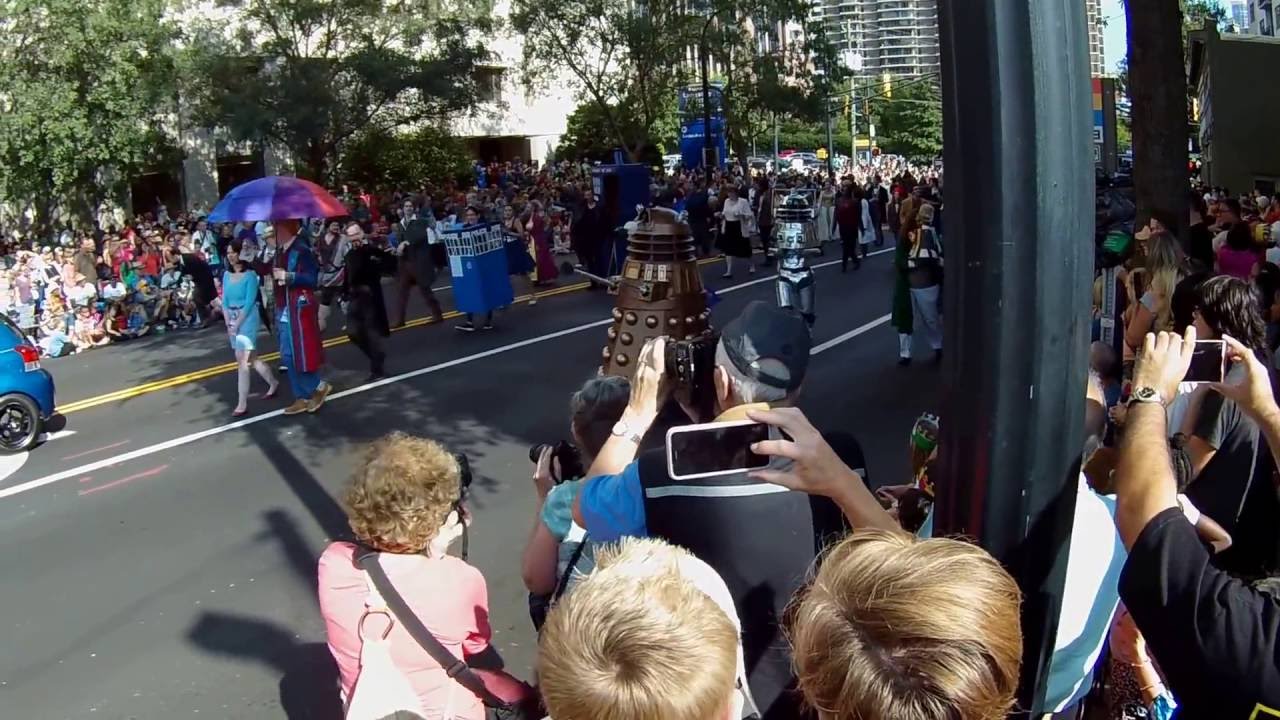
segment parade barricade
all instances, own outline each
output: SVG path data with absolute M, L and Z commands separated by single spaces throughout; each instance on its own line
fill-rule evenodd
M 514 297 L 509 278 L 505 241 L 501 226 L 496 223 L 479 223 L 474 225 L 455 225 L 444 230 L 441 234 L 448 253 L 455 306 L 458 311 L 469 313 L 485 313 L 512 304 Z

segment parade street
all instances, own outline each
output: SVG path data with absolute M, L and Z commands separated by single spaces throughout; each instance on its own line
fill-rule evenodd
M 29 454 L 0 459 L 0 575 L 0 608 L 0 705 L 6 718 L 309 718 L 339 717 L 315 586 L 315 561 L 330 539 L 350 537 L 338 497 L 364 443 L 395 429 L 434 438 L 469 456 L 474 472 L 469 558 L 487 578 L 495 643 L 515 673 L 528 678 L 536 647 L 520 575 L 520 557 L 534 517 L 529 445 L 568 438 L 568 397 L 597 367 L 614 298 L 562 277 L 560 291 L 547 292 L 534 308 L 522 302 L 496 317 L 497 330 L 469 335 L 422 322 L 392 334 L 387 380 L 364 386 L 365 358 L 343 340 L 330 341 L 327 375 L 338 389 L 318 414 L 284 418 L 280 412 L 292 398 L 252 401 L 246 418 L 232 419 L 236 390 L 225 335 L 215 329 L 154 341 L 150 338 L 49 362 L 67 426 Z M 816 259 L 819 300 L 812 361 L 799 404 L 819 428 L 850 430 L 866 448 L 869 471 L 875 484 L 906 482 L 910 423 L 922 410 L 936 411 L 939 371 L 918 337 L 916 365 L 897 367 L 897 337 L 889 322 L 893 277 L 891 249 L 843 275 L 832 253 Z M 766 272 L 721 281 L 722 263 L 703 265 L 704 282 L 722 296 L 711 317 L 721 327 L 750 300 L 774 301 L 774 282 Z M 438 293 L 448 310 L 450 293 Z

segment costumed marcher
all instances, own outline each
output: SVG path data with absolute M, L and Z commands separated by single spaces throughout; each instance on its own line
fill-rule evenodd
M 859 201 L 860 221 L 859 253 L 862 258 L 869 256 L 871 246 L 876 241 L 875 226 L 871 210 L 870 199 L 872 190 L 868 189 L 859 192 L 860 202 Z
M 819 246 L 823 247 L 833 239 L 833 228 L 835 221 L 835 208 L 836 192 L 834 186 L 830 183 L 824 183 L 818 198 L 818 203 L 815 221 L 815 230 Z
M 389 336 L 390 329 L 382 289 L 381 279 L 384 269 L 395 263 L 395 257 L 384 248 L 370 243 L 359 223 L 350 222 L 344 232 L 345 239 L 351 246 L 346 256 L 347 336 L 366 356 L 370 363 L 369 382 L 385 377 L 385 338 Z
M 352 246 L 338 227 L 338 223 L 334 222 L 317 243 L 315 249 L 319 269 L 317 281 L 319 302 L 318 325 L 322 332 L 326 329 L 329 317 L 332 313 L 332 307 L 336 303 L 341 307 L 345 302 L 344 293 L 345 287 L 346 257 Z
M 851 187 L 845 187 L 837 203 L 834 213 L 835 220 L 842 249 L 841 272 L 847 272 L 848 263 L 852 260 L 855 271 L 861 268 L 861 259 L 858 252 L 858 246 L 861 230 L 861 219 L 857 191 Z
M 468 206 L 463 215 L 463 222 L 460 229 L 467 229 L 480 224 L 480 216 L 478 210 L 473 206 Z M 456 330 L 463 332 L 472 332 L 476 330 L 473 313 L 466 312 L 464 322 L 455 326 Z M 489 310 L 485 315 L 483 324 L 481 329 L 488 331 L 494 329 L 493 322 L 493 311 Z M 508 257 L 508 268 L 511 262 Z
M 270 367 L 258 357 L 256 345 L 258 333 L 260 328 L 259 297 L 260 278 L 249 262 L 254 251 L 250 245 L 248 253 L 244 253 L 246 247 L 241 240 L 235 240 L 228 246 L 226 269 L 222 279 L 222 299 L 223 313 L 231 346 L 237 360 L 237 404 L 232 415 L 238 417 L 246 414 L 251 377 L 250 368 L 257 372 L 269 385 L 269 390 L 262 396 L 267 399 L 274 398 L 278 390 L 278 383 Z
M 557 279 L 558 273 L 552 253 L 552 243 L 551 234 L 545 210 L 542 203 L 536 200 L 529 203 L 530 213 L 529 219 L 525 225 L 528 241 L 533 250 L 536 261 L 535 275 L 533 280 L 534 284 L 540 286 L 550 284 Z
M 726 187 L 726 197 L 721 210 L 717 215 L 721 219 L 720 228 L 720 235 L 717 246 L 725 255 L 726 269 L 721 278 L 732 279 L 734 258 L 744 258 L 751 274 L 755 274 L 755 267 L 752 261 L 752 251 L 748 234 L 753 217 L 748 201 L 740 196 L 739 189 L 731 184 Z
M 411 288 L 417 285 L 436 323 L 443 322 L 443 310 L 431 287 L 436 278 L 436 264 L 432 256 L 431 235 L 433 231 L 426 219 L 420 218 L 412 200 L 405 200 L 402 207 L 401 218 L 393 230 L 399 258 L 397 312 L 393 325 L 399 327 L 404 325 Z
M 908 275 L 910 269 L 909 264 L 912 243 L 911 234 L 917 226 L 915 216 L 907 217 L 898 234 L 894 257 L 895 279 L 892 304 L 891 325 L 897 329 L 899 337 L 899 365 L 906 366 L 911 363 L 911 349 L 914 320 Z
M 508 205 L 503 208 L 503 218 L 501 224 L 504 239 L 509 277 L 521 277 L 528 286 L 528 303 L 531 307 L 537 304 L 537 296 L 531 274 L 535 272 L 536 262 L 524 237 L 523 226 L 513 207 Z
M 318 270 L 316 258 L 308 242 L 300 236 L 300 222 L 296 220 L 280 220 L 275 222 L 274 238 L 277 250 L 273 262 L 274 295 L 277 310 L 280 353 L 295 397 L 294 403 L 284 410 L 285 415 L 318 411 L 333 388 L 319 378 L 318 372 L 324 360 L 321 334 L 318 325 L 318 304 L 315 292 Z
M 921 319 L 929 345 L 934 352 L 936 360 L 940 360 L 942 355 L 943 332 L 939 309 L 940 291 L 943 270 L 942 261 L 942 247 L 933 224 L 936 209 L 931 203 L 923 202 L 917 214 L 917 226 L 909 236 L 910 247 L 907 263 L 909 292 L 914 316 Z
M 603 275 L 608 272 L 607 264 L 608 260 L 604 245 L 604 239 L 608 235 L 607 218 L 594 193 L 588 193 L 582 215 L 571 225 L 571 242 L 580 264 L 590 272 L 597 275 Z M 695 229 L 694 233 L 696 241 L 697 233 Z

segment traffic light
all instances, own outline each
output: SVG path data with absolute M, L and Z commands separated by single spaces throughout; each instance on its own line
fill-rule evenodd
M 892 98 L 892 75 L 888 72 L 883 73 L 883 94 L 885 98 Z

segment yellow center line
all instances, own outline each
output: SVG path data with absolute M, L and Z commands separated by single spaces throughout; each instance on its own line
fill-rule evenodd
M 73 402 L 57 407 L 56 411 L 64 415 L 110 403 L 125 400 L 236 371 L 238 363 L 230 362 L 160 380 L 150 382 Z M 541 299 L 574 292 L 588 288 L 591 282 L 580 282 L 561 287 L 516 297 L 512 301 L 511 306 L 535 298 Z M 430 318 L 419 318 L 407 321 L 403 326 L 391 329 L 395 332 L 436 323 Z M 344 335 L 323 340 L 323 347 L 330 348 L 349 343 L 350 339 Z M 260 355 L 264 361 L 273 361 L 280 357 L 279 351 Z M 443 314 L 444 320 L 460 317 L 465 314 L 455 310 Z M 698 261 L 699 265 L 705 265 L 719 260 L 719 258 L 706 258 Z

